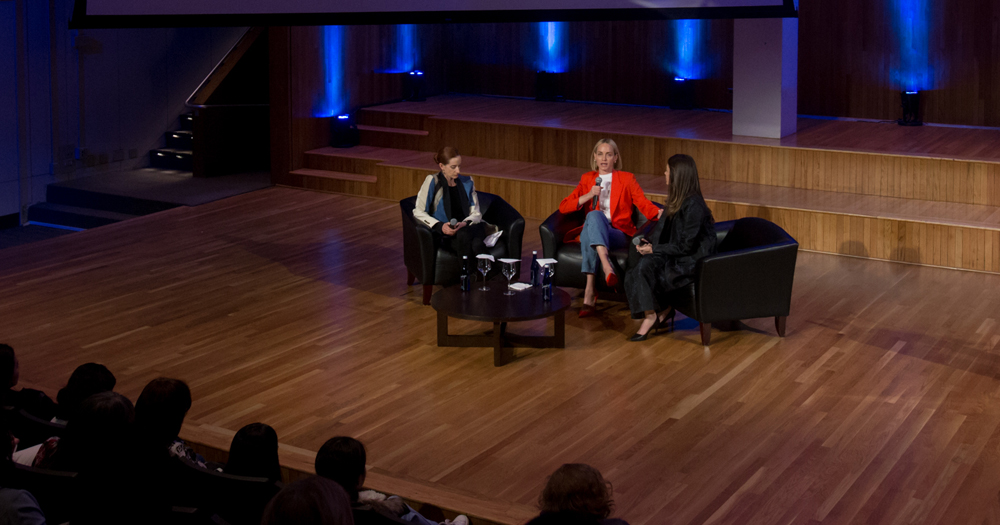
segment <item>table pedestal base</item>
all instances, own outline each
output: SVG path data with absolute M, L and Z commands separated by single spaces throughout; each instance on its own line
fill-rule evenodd
M 565 348 L 565 311 L 560 311 L 554 314 L 554 336 L 531 336 L 512 333 L 507 331 L 507 322 L 494 322 L 493 330 L 482 335 L 453 335 L 448 333 L 448 316 L 444 313 L 439 311 L 437 317 L 437 345 L 443 347 L 494 347 L 494 366 L 498 367 L 514 360 L 514 347 L 543 348 Z

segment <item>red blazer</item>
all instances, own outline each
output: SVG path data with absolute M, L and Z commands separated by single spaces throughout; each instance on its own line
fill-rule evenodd
M 613 175 L 609 202 L 612 226 L 624 233 L 629 237 L 633 236 L 637 230 L 631 219 L 633 203 L 648 220 L 657 220 L 660 209 L 646 198 L 643 191 L 636 181 L 632 173 L 614 170 Z M 593 210 L 592 201 L 588 200 L 581 208 L 579 204 L 579 198 L 591 190 L 599 173 L 591 171 L 582 175 L 580 182 L 571 194 L 560 203 L 559 211 L 567 215 L 583 208 L 586 214 Z M 564 242 L 579 242 L 579 234 L 582 230 L 582 226 L 574 229 L 567 233 Z

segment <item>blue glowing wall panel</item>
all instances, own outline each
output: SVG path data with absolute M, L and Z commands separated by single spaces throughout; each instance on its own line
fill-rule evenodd
M 898 88 L 902 90 L 914 91 L 932 89 L 934 77 L 930 61 L 930 27 L 931 11 L 930 0 L 889 0 L 888 4 L 890 9 L 898 55 L 898 61 L 892 69 L 892 78 Z
M 401 24 L 396 27 L 396 43 L 393 58 L 393 63 L 391 67 L 394 72 L 409 72 L 419 67 L 419 49 L 416 36 L 417 26 L 410 24 Z
M 323 84 L 313 110 L 313 117 L 331 117 L 348 111 L 348 93 L 346 87 L 346 62 L 345 58 L 346 48 L 346 28 L 342 26 L 325 26 L 320 28 L 321 55 L 323 75 Z
M 673 76 L 688 79 L 699 79 L 711 76 L 715 57 L 707 56 L 706 50 L 708 46 L 708 20 L 677 20 L 670 22 L 674 37 L 673 42 L 674 46 L 673 53 L 668 58 L 665 65 L 668 72 Z
M 566 72 L 568 65 L 568 52 L 566 22 L 539 22 L 538 26 L 539 36 L 539 57 L 536 68 L 540 71 L 556 73 Z

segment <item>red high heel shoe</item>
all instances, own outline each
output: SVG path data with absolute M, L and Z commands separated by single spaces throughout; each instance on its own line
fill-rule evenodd
M 606 283 L 609 288 L 613 288 L 617 285 L 619 281 L 615 273 L 611 273 L 606 276 Z

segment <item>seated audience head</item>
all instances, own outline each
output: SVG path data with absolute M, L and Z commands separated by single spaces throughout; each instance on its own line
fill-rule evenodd
M 136 403 L 136 425 L 141 438 L 147 445 L 168 446 L 177 438 L 186 415 L 192 404 L 191 394 L 189 388 L 183 381 L 162 377 L 153 380 L 144 388 Z
M 614 140 L 607 138 L 601 138 L 595 145 L 591 159 L 591 170 L 601 173 L 610 173 L 615 170 L 622 170 L 622 163 L 619 148 Z
M 12 347 L 6 344 L 0 344 L 0 390 L 5 390 L 15 387 L 19 381 L 19 364 L 14 351 Z
M 358 491 L 363 485 L 365 479 L 366 451 L 364 445 L 354 438 L 340 436 L 332 438 L 325 442 L 318 452 L 315 461 L 315 471 L 320 476 L 335 481 L 347 492 L 351 502 L 356 502 L 358 498 Z
M 98 393 L 112 391 L 116 383 L 116 378 L 104 365 L 93 363 L 86 363 L 76 368 L 67 382 L 66 386 L 57 393 L 57 417 L 69 421 L 81 403 L 90 396 Z
M 354 525 L 350 502 L 343 488 L 333 481 L 318 476 L 314 476 L 291 483 L 281 490 L 266 506 L 261 525 Z
M 442 172 L 448 179 L 454 179 L 460 174 L 461 156 L 456 148 L 449 146 L 445 146 L 436 153 L 434 158 Z
M 606 482 L 598 470 L 586 464 L 564 464 L 551 475 L 539 498 L 539 505 L 543 513 L 565 511 L 571 511 L 587 513 L 601 519 L 609 517 L 614 507 L 611 484 Z
M 85 472 L 95 472 L 119 462 L 126 462 L 134 439 L 132 426 L 135 419 L 135 411 L 132 403 L 122 395 L 112 392 L 102 392 L 89 397 L 82 402 L 74 416 L 67 424 L 65 435 L 59 442 L 53 466 L 58 470 Z
M 701 196 L 700 185 L 696 163 L 692 157 L 684 154 L 675 154 L 669 158 L 665 175 L 669 191 L 668 197 L 664 211 L 667 216 L 671 216 L 678 211 L 685 199 L 693 195 Z
M 278 454 L 278 439 L 275 430 L 268 425 L 261 423 L 252 423 L 241 428 L 235 435 L 231 444 L 228 460 L 224 469 L 224 473 L 254 477 L 263 477 L 273 480 L 279 480 L 281 476 Z
M 595 516 L 589 513 L 573 511 L 559 511 L 557 512 L 544 512 L 527 523 L 526 525 L 600 525 L 601 521 Z

